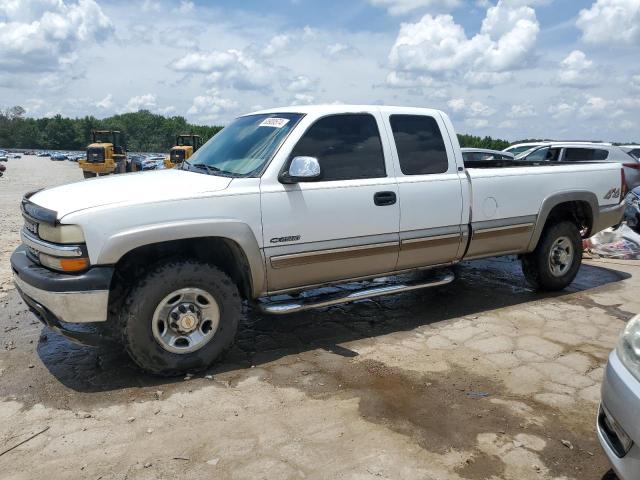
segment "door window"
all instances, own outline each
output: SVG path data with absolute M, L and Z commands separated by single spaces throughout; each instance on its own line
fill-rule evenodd
M 390 122 L 398 154 L 401 171 L 406 175 L 417 175 L 445 173 L 448 169 L 448 160 L 444 141 L 436 120 L 432 117 L 417 115 L 391 115 Z
M 382 144 L 376 120 L 371 114 L 341 114 L 328 116 L 320 119 L 310 127 L 294 148 L 291 157 L 302 156 L 308 156 L 317 158 L 321 168 L 321 176 L 320 181 L 329 181 L 386 177 L 386 172 Z
M 566 148 L 564 160 L 567 161 L 582 161 L 605 160 L 608 156 L 608 151 L 603 149 L 581 148 Z

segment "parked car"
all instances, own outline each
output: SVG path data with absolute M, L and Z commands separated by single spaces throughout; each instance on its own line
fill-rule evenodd
M 9 157 L 7 152 L 3 150 L 0 150 L 0 161 L 3 162 L 7 162 Z
M 640 185 L 640 160 L 632 155 L 624 151 L 619 147 L 605 143 L 563 142 L 553 142 L 524 152 L 516 156 L 516 160 L 532 162 L 613 162 L 623 164 L 627 188 L 630 190 Z
M 461 148 L 462 154 L 464 162 L 475 161 L 506 160 L 514 160 L 514 155 L 508 152 L 477 148 Z
M 26 195 L 21 202 L 25 217 L 22 242 L 10 258 L 16 286 L 28 306 L 46 324 L 75 339 L 86 341 L 86 333 L 68 329 L 68 322 L 107 324 L 117 339 L 140 367 L 156 374 L 173 375 L 212 364 L 233 342 L 246 302 L 270 314 L 282 314 L 450 283 L 455 277 L 447 270 L 436 270 L 434 277 L 403 283 L 373 283 L 358 290 L 344 290 L 340 296 L 285 296 L 329 285 L 451 265 L 466 260 L 513 254 L 520 255 L 525 278 L 538 290 L 560 290 L 572 282 L 580 268 L 582 255 L 582 237 L 619 223 L 624 210 L 621 166 L 608 163 L 586 165 L 547 164 L 537 167 L 495 168 L 491 162 L 481 162 L 478 168 L 465 168 L 453 124 L 444 112 L 420 108 L 330 105 L 326 106 L 296 106 L 239 116 L 179 167 L 138 175 L 118 175 L 51 188 Z
M 526 143 L 520 143 L 512 145 L 504 149 L 503 152 L 510 153 L 515 156 L 516 156 L 524 152 L 544 145 L 549 142 L 528 142 Z
M 63 153 L 54 153 L 50 155 L 50 159 L 54 161 L 62 161 L 67 159 L 67 155 Z
M 637 159 L 640 159 L 640 145 L 623 145 L 625 146 L 620 146 L 621 149 L 627 153 L 633 156 Z
M 601 401 L 597 421 L 597 433 L 600 443 L 620 480 L 636 480 L 640 478 L 640 327 L 640 314 L 628 322 L 615 350 L 610 354 L 609 359 L 604 375 L 601 392 Z
M 51 155 L 51 153 L 47 152 L 41 152 L 36 155 L 39 157 L 50 157 Z

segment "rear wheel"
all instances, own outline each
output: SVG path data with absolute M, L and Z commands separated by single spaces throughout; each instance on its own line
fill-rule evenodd
M 119 326 L 125 348 L 135 363 L 145 370 L 154 374 L 169 376 L 205 368 L 218 359 L 233 342 L 242 313 L 242 303 L 237 287 L 227 275 L 214 266 L 189 260 L 167 262 L 158 266 L 142 278 L 127 295 Z
M 89 178 L 93 178 L 97 176 L 97 174 L 93 172 L 87 171 L 83 171 L 83 175 L 85 179 Z
M 529 284 L 538 290 L 553 291 L 564 289 L 574 280 L 581 265 L 582 253 L 582 241 L 578 227 L 573 222 L 563 221 L 546 227 L 539 241 L 538 245 L 534 251 L 522 257 L 522 270 Z

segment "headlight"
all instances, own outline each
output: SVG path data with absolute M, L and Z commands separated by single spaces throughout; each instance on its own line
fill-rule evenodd
M 621 361 L 635 378 L 640 381 L 640 315 L 636 315 L 633 319 L 629 321 L 623 333 L 620 338 L 617 348 L 617 353 Z
M 81 228 L 76 225 L 62 225 L 54 226 L 44 223 L 40 223 L 38 227 L 38 235 L 44 240 L 55 243 L 64 244 L 76 244 L 85 242 L 84 236 Z
M 68 257 L 56 257 L 42 253 L 39 253 L 39 257 L 40 263 L 46 267 L 63 272 L 68 272 L 70 273 L 83 271 L 89 267 L 89 260 L 85 257 L 76 257 L 72 258 Z

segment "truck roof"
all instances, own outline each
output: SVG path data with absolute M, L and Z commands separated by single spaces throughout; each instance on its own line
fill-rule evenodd
M 389 113 L 420 114 L 431 114 L 438 113 L 446 115 L 444 112 L 436 109 L 413 107 L 374 105 L 357 105 L 335 104 L 328 104 L 326 105 L 300 105 L 265 109 L 246 114 L 249 115 L 260 114 L 283 113 L 321 114 L 348 113 L 355 113 L 365 111 L 377 111 Z

